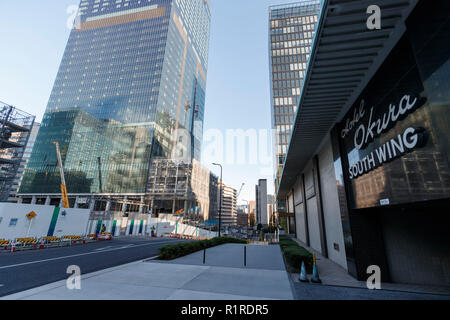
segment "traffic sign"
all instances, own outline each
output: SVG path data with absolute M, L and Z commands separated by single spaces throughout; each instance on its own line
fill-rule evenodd
M 25 216 L 30 220 L 36 217 L 38 215 L 33 211 L 32 211 Z

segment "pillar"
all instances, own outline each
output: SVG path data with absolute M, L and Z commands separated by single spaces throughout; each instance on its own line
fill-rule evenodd
M 124 215 L 127 209 L 127 205 L 126 200 L 127 202 L 127 197 L 124 197 L 122 209 L 122 212 Z
M 91 198 L 89 204 L 89 209 L 91 212 L 94 211 L 95 202 L 95 198 Z
M 37 200 L 37 197 L 36 196 L 32 196 L 32 199 L 31 204 L 36 204 Z
M 106 213 L 110 211 L 111 205 L 111 200 L 107 200 L 105 211 Z
M 47 196 L 46 198 L 45 205 L 48 206 L 50 205 L 51 200 L 50 196 Z
M 140 198 L 141 203 L 139 207 L 139 213 L 143 214 L 144 212 L 144 196 L 141 196 L 141 200 Z

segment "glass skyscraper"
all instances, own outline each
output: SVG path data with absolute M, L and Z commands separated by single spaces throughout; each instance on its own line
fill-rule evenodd
M 321 0 L 305 0 L 300 2 L 283 5 L 271 6 L 269 10 L 269 45 L 271 92 L 271 101 L 272 127 L 274 131 L 274 147 L 275 187 L 277 188 L 279 179 L 286 155 L 294 119 L 297 109 L 298 100 L 303 82 L 314 36 L 319 12 L 321 7 Z
M 58 170 L 54 143 L 59 141 L 67 186 L 69 194 L 141 194 L 146 192 L 151 157 L 179 158 L 183 157 L 200 159 L 205 103 L 205 96 L 209 41 L 210 15 L 209 3 L 205 0 L 81 0 L 79 7 L 79 12 L 67 44 L 41 126 L 20 190 L 21 194 L 60 194 L 60 175 Z

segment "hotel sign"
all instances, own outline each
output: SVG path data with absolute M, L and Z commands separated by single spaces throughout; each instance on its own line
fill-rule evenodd
M 410 94 L 406 94 L 397 102 L 392 102 L 380 112 L 376 112 L 373 106 L 367 110 L 364 99 L 360 102 L 359 109 L 355 108 L 352 117 L 347 119 L 344 123 L 344 128 L 340 131 L 341 138 L 351 143 L 356 151 L 362 151 L 375 139 L 395 126 L 396 123 L 404 119 L 424 104 L 424 101 L 418 97 Z M 369 172 L 417 148 L 422 147 L 425 143 L 425 129 L 421 127 L 408 127 L 401 133 L 379 146 L 355 163 L 350 165 L 348 169 L 348 178 L 352 180 Z

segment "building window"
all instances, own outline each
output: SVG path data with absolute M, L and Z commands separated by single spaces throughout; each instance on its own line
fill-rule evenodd
M 13 227 L 17 225 L 18 220 L 17 218 L 13 218 L 10 220 L 9 227 Z

